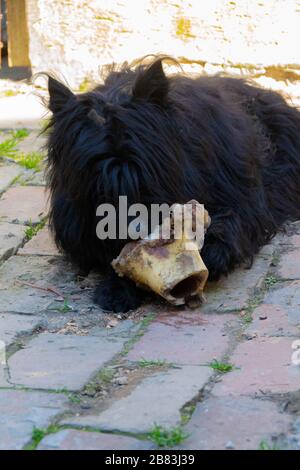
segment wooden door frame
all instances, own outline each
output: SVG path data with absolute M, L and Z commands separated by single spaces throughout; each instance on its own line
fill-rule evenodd
M 0 3 L 0 67 L 1 67 L 2 51 L 3 44 L 1 38 L 2 40 L 1 31 L 2 15 L 1 10 L 1 0 Z
M 7 26 L 8 48 L 8 63 L 9 67 L 30 67 L 29 50 L 29 38 L 26 9 L 26 0 L 7 0 L 6 4 L 7 14 Z

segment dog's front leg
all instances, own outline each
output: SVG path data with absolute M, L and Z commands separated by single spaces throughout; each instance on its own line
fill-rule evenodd
M 108 277 L 101 281 L 95 292 L 95 301 L 103 310 L 118 313 L 123 313 L 138 308 L 146 296 L 145 292 L 137 287 L 130 279 L 119 277 L 112 269 L 109 273 Z

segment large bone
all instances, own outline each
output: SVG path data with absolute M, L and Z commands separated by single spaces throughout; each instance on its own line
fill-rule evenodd
M 120 254 L 112 263 L 113 268 L 121 276 L 126 276 L 133 280 L 138 286 L 152 290 L 174 305 L 182 305 L 196 297 L 202 298 L 204 289 L 208 276 L 208 271 L 200 255 L 200 251 L 204 242 L 204 233 L 210 223 L 209 215 L 202 205 L 195 201 L 191 201 L 185 205 L 176 205 L 177 209 L 185 210 L 189 216 L 183 219 L 181 238 L 163 239 L 161 235 L 170 223 L 174 225 L 174 216 L 169 219 L 164 219 L 162 225 L 157 227 L 147 238 L 134 242 L 129 242 L 123 249 Z M 195 230 L 195 221 L 202 230 L 203 236 L 196 239 L 191 239 L 191 229 Z

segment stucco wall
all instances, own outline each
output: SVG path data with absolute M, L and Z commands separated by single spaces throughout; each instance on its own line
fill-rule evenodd
M 113 62 L 130 61 L 138 57 L 151 53 L 166 53 L 193 63 L 200 69 L 206 64 L 207 71 L 214 71 L 214 64 L 236 65 L 251 64 L 262 66 L 277 64 L 300 64 L 300 0 L 130 0 L 27 0 L 27 10 L 30 38 L 30 55 L 33 71 L 50 70 L 62 73 L 71 85 L 77 85 L 87 78 L 97 78 L 99 66 Z

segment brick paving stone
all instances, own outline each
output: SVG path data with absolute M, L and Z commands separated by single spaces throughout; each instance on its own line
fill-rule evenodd
M 27 170 L 22 176 L 21 181 L 23 185 L 29 186 L 34 187 L 32 186 L 37 186 L 41 187 L 42 186 L 46 186 L 46 184 L 45 173 L 43 169 L 37 172 L 33 170 Z
M 296 280 L 297 281 L 288 282 L 281 284 L 275 289 L 273 289 L 266 295 L 264 300 L 266 304 L 271 304 L 283 307 L 287 311 L 289 324 L 292 325 L 300 325 L 300 281 Z
M 300 418 L 296 418 L 293 423 L 289 432 L 282 434 L 277 441 L 278 443 L 278 447 L 282 450 L 300 450 Z
M 277 447 L 281 450 L 300 450 L 300 435 L 297 435 L 290 434 L 286 435 L 282 435 L 276 442 Z
M 292 251 L 288 253 L 282 255 L 278 268 L 278 272 L 279 276 L 283 279 L 300 279 L 300 247 L 299 249 L 295 249 Z
M 63 411 L 68 401 L 66 396 L 55 394 L 51 394 L 35 391 L 7 390 L 0 390 L 0 450 L 5 450 L 12 449 L 19 450 L 23 448 L 31 439 L 32 432 L 34 428 L 46 428 L 57 414 Z
M 74 274 L 66 270 L 63 274 L 60 268 L 52 262 L 53 258 L 49 257 L 13 256 L 0 267 L 0 302 L 1 310 L 4 311 L 20 313 L 35 314 L 47 308 L 55 298 L 53 294 L 21 284 L 19 283 L 26 282 L 44 287 L 57 284 L 56 280 L 61 277 L 61 282 L 65 279 L 66 281 L 71 279 Z
M 7 379 L 8 377 L 6 368 L 5 364 L 4 364 L 0 362 L 0 385 L 1 389 L 3 387 L 7 388 L 8 387 L 12 387 L 10 383 L 9 383 Z
M 31 332 L 41 323 L 41 318 L 36 316 L 30 316 L 14 314 L 4 313 L 0 313 L 0 341 L 4 341 L 6 347 L 13 343 L 18 335 Z
M 15 224 L 11 224 L 4 222 L 0 223 L 0 263 L 11 256 L 16 253 L 17 249 L 21 246 L 25 238 L 25 231 L 26 227 L 23 225 Z
M 229 397 L 225 396 L 220 398 L 212 397 L 202 403 L 198 404 L 194 413 L 185 430 L 191 435 L 184 443 L 181 448 L 185 449 L 206 450 L 224 450 L 229 447 L 238 450 L 257 450 L 262 441 L 271 442 L 271 437 L 288 431 L 291 420 L 290 416 L 278 412 L 276 404 L 268 401 L 262 401 L 247 397 Z
M 23 170 L 20 166 L 16 165 L 0 165 L 0 194 L 5 191 L 8 187 L 14 180 L 17 177 L 21 174 L 22 174 Z
M 42 333 L 30 341 L 25 347 L 14 354 L 8 361 L 11 379 L 12 383 L 25 386 L 32 388 L 47 389 L 58 389 L 79 390 L 89 381 L 94 374 L 117 354 L 120 352 L 126 339 L 114 336 L 101 337 L 101 341 L 98 337 L 90 336 L 64 335 L 60 334 Z
M 64 305 L 59 297 L 52 292 L 39 289 L 38 287 L 48 288 L 51 287 L 62 295 L 67 301 L 70 306 L 71 310 L 64 313 L 66 319 L 70 317 L 71 313 L 76 316 L 80 312 L 85 311 L 88 316 L 94 314 L 95 318 L 95 325 L 103 325 L 102 309 L 93 302 L 94 287 L 99 281 L 98 276 L 90 275 L 85 284 L 87 288 L 84 287 L 78 278 L 78 271 L 61 256 L 13 256 L 0 266 L 0 301 L 1 311 L 31 314 L 37 314 L 47 311 L 58 317 L 62 314 Z M 26 283 L 32 284 L 32 286 L 27 285 Z
M 300 235 L 298 234 L 296 234 L 291 237 L 290 238 L 290 242 L 293 246 L 295 248 L 300 248 Z
M 49 227 L 45 227 L 39 231 L 36 236 L 33 237 L 29 242 L 24 245 L 24 247 L 18 250 L 18 255 L 53 256 L 61 254 L 56 247 L 52 236 L 48 228 Z M 1 230 L 1 225 L 0 228 Z
M 284 393 L 300 390 L 300 367 L 292 364 L 292 344 L 295 338 L 275 337 L 268 338 L 259 338 L 239 344 L 229 360 L 238 368 L 223 376 L 221 381 L 214 388 L 213 393 L 218 396 L 235 395 L 246 395 L 272 393 Z
M 253 334 L 260 337 L 267 336 L 275 337 L 278 336 L 300 336 L 300 331 L 298 326 L 289 323 L 288 307 L 285 306 L 263 303 L 253 311 L 252 316 L 253 320 L 250 326 L 246 331 L 246 334 Z M 299 322 L 300 324 L 300 317 Z
M 66 429 L 53 434 L 49 435 L 44 438 L 38 446 L 37 450 L 131 450 L 148 449 L 152 447 L 152 444 L 148 441 L 139 440 L 132 437 L 119 435 L 101 433 L 97 432 L 87 432 L 70 429 Z
M 8 222 L 17 221 L 20 223 L 38 223 L 42 217 L 46 216 L 48 211 L 47 206 L 47 196 L 44 187 L 28 186 L 11 187 L 5 192 L 0 200 L 0 216 L 2 220 Z
M 229 337 L 226 331 L 225 326 L 237 321 L 236 316 L 231 314 L 215 315 L 211 314 L 203 315 L 196 311 L 191 312 L 181 311 L 174 312 L 171 310 L 161 314 L 152 322 L 143 336 L 134 346 L 127 356 L 128 360 L 137 361 L 144 358 L 154 360 L 165 360 L 170 363 L 193 365 L 202 365 L 211 361 L 215 358 L 220 359 L 228 347 Z
M 280 240 L 279 245 L 287 245 L 291 246 L 295 248 L 300 248 L 300 237 L 299 233 L 297 233 L 293 235 L 286 235 L 288 234 L 282 235 L 280 236 Z M 300 232 L 300 226 L 299 224 L 299 228 L 297 232 Z
M 146 378 L 127 396 L 119 399 L 112 404 L 109 408 L 98 415 L 89 415 L 71 418 L 67 418 L 63 423 L 74 425 L 89 426 L 106 431 L 123 431 L 136 433 L 149 431 L 156 423 L 168 427 L 178 424 L 180 421 L 180 409 L 188 402 L 197 395 L 211 377 L 213 372 L 211 368 L 198 366 L 184 366 L 181 368 L 177 368 L 162 372 L 156 373 L 151 376 Z
M 251 269 L 237 269 L 226 277 L 215 283 L 209 283 L 205 291 L 207 302 L 203 304 L 201 311 L 206 312 L 222 312 L 240 310 L 244 308 L 247 304 L 250 296 L 255 288 L 260 286 L 268 271 L 271 260 L 274 247 L 269 244 L 267 252 L 261 254 L 256 256 Z
M 7 380 L 8 379 L 7 360 L 7 344 L 0 334 L 0 387 L 5 387 L 9 386 L 9 384 Z

